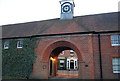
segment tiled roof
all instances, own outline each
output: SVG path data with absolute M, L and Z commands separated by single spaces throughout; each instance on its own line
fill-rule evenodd
M 97 32 L 110 31 L 118 31 L 118 12 L 113 12 L 115 13 L 108 13 L 92 15 L 84 16 L 79 16 L 72 18 L 74 19 L 68 20 L 53 19 L 49 20 L 39 21 L 24 23 L 19 24 L 7 25 L 2 26 L 2 38 L 20 37 L 23 37 L 37 35 L 55 34 L 69 33 L 84 32 L 88 32 L 93 31 Z

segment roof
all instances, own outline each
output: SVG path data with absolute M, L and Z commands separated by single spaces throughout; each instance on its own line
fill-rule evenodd
M 53 19 L 49 20 L 39 21 L 24 23 L 8 25 L 3 25 L 2 28 L 2 38 L 20 37 L 32 36 L 37 35 L 56 34 L 70 33 L 83 32 L 88 32 L 93 31 L 97 32 L 110 31 L 118 31 L 118 16 L 119 12 L 114 12 L 112 13 L 108 13 L 92 15 L 84 16 L 79 16 L 72 18 L 74 19 L 68 20 Z

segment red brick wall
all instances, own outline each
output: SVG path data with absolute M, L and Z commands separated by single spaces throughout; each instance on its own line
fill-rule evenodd
M 111 41 L 110 36 L 112 35 L 108 34 L 103 34 L 100 36 L 101 48 L 101 53 L 102 67 L 102 71 L 103 79 L 114 79 L 118 78 L 118 74 L 113 73 L 112 66 L 112 57 L 119 54 L 118 51 L 118 46 L 113 46 L 111 45 Z M 95 74 L 96 76 L 94 77 L 99 78 L 100 78 L 100 61 L 99 57 L 100 59 L 99 54 L 98 39 L 98 35 L 94 35 L 93 38 L 93 48 L 94 54 L 93 52 L 94 57 L 94 61 L 95 65 L 94 63 L 95 68 L 94 71 L 95 69 Z
M 111 41 L 109 33 L 108 35 L 101 35 L 101 47 L 102 55 L 102 59 L 103 73 L 103 78 L 107 79 L 110 78 L 108 79 L 118 78 L 118 74 L 114 73 L 113 74 L 112 65 L 112 58 L 114 55 L 118 55 L 119 54 L 118 50 L 118 46 L 112 46 Z
M 66 57 L 70 56 L 70 50 L 65 50 L 63 55 L 59 54 L 59 57 Z M 74 52 L 74 56 L 76 56 L 77 58 L 76 52 Z
M 52 51 L 58 47 L 64 46 L 62 47 L 68 47 L 74 50 L 76 53 L 78 57 L 79 67 L 79 78 L 84 79 L 99 79 L 100 77 L 100 63 L 98 39 L 98 35 L 86 34 L 88 35 L 77 35 L 59 36 L 55 36 L 40 38 L 40 40 L 38 42 L 38 46 L 35 50 L 36 55 L 37 57 L 35 65 L 34 63 L 33 72 L 33 76 L 39 76 L 39 79 L 42 75 L 42 78 L 48 78 L 49 74 L 49 58 L 51 54 Z M 118 54 L 117 49 L 119 48 L 111 46 L 111 44 L 110 35 L 101 35 L 101 44 L 102 66 L 103 78 L 106 79 L 112 79 L 117 78 L 119 77 L 115 75 L 117 74 L 112 73 L 112 65 L 111 61 L 112 55 Z M 42 68 L 44 64 L 46 67 L 47 68 L 43 69 Z M 88 67 L 84 67 L 87 65 L 88 65 Z

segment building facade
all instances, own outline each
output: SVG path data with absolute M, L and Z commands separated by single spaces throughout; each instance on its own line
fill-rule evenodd
M 78 59 L 76 53 L 72 50 L 64 50 L 66 51 L 62 51 L 58 57 L 58 70 L 77 70 L 78 68 Z
M 109 13 L 92 15 L 84 16 L 79 16 L 69 20 L 52 19 L 50 20 L 40 21 L 25 23 L 9 25 L 6 25 L 2 26 L 2 37 L 1 39 L 3 43 L 2 44 L 2 71 L 3 69 L 2 74 L 4 76 L 13 76 L 26 77 L 30 79 L 47 79 L 51 76 L 56 76 L 57 68 L 57 59 L 61 59 L 60 63 L 61 67 L 65 66 L 64 70 L 65 69 L 76 69 L 75 65 L 77 65 L 78 75 L 79 79 L 119 79 L 120 70 L 119 65 L 120 67 L 120 55 L 118 49 L 119 51 L 120 43 L 120 37 L 118 27 L 118 16 L 119 12 L 115 12 L 113 13 Z M 78 58 L 75 57 L 76 60 L 69 60 L 73 58 L 74 57 L 67 57 L 66 61 L 67 61 L 65 65 L 61 64 L 63 63 L 65 58 L 62 58 L 58 57 L 61 52 L 66 50 L 72 50 L 76 53 L 77 57 Z M 74 67 L 71 65 L 75 64 Z M 77 60 L 77 63 L 74 62 Z

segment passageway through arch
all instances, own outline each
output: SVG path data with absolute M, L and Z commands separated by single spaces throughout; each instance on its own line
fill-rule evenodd
M 48 62 L 49 60 L 49 72 L 48 70 L 49 77 L 53 77 L 59 75 L 57 74 L 58 72 L 58 64 L 59 56 L 62 51 L 69 50 L 69 51 L 72 50 L 74 51 L 77 57 L 77 62 L 76 63 L 78 66 L 76 67 L 80 67 L 79 66 L 78 61 L 82 61 L 82 57 L 80 51 L 77 47 L 78 46 L 76 46 L 72 43 L 68 41 L 58 41 L 56 42 L 55 42 L 49 45 L 47 49 L 45 50 L 49 50 L 49 55 L 48 60 L 49 58 Z M 79 68 L 77 68 L 76 74 L 78 75 L 75 77 L 70 77 L 68 74 L 69 78 L 78 78 L 80 73 L 79 70 L 80 72 Z M 70 68 L 68 71 L 67 67 L 66 65 L 66 70 L 65 70 L 69 75 L 71 71 L 72 73 L 72 70 L 71 69 L 74 68 L 76 68 L 71 66 L 68 68 Z M 72 63 L 73 61 L 71 59 L 69 62 L 71 61 L 71 63 L 68 64 L 74 65 L 73 64 L 75 63 Z M 48 57 L 44 55 L 44 58 L 46 58 Z M 74 70 L 73 74 L 75 72 Z M 46 54 L 45 52 L 44 54 Z M 48 52 L 47 53 L 48 55 Z M 67 63 L 67 60 L 66 61 Z
M 55 49 L 54 49 L 51 54 L 50 56 L 49 71 L 51 77 L 54 78 L 78 78 L 78 59 L 77 54 L 73 51 L 74 50 L 68 47 L 59 47 Z
M 80 47 L 79 45 L 78 45 L 73 41 L 66 39 L 62 40 L 64 39 L 57 39 L 59 40 L 52 41 L 48 43 L 47 44 L 45 47 L 43 46 L 44 48 L 39 48 L 41 47 L 39 43 L 39 45 L 37 49 L 35 49 L 39 51 L 37 51 L 38 54 L 36 60 L 35 64 L 34 65 L 32 75 L 34 75 L 34 77 L 45 79 L 47 79 L 53 77 L 57 75 L 57 61 L 58 57 L 62 51 L 67 50 L 72 50 L 76 53 L 77 57 L 78 65 L 78 78 L 82 79 L 83 77 L 84 79 L 84 74 L 85 70 L 82 70 L 86 68 L 84 67 L 85 65 L 83 52 Z M 74 69 L 72 68 L 74 67 L 70 66 L 70 69 Z M 41 52 L 38 50 L 42 50 L 41 49 L 43 50 Z M 39 52 L 42 53 L 40 55 Z M 72 63 L 70 64 L 72 65 Z

